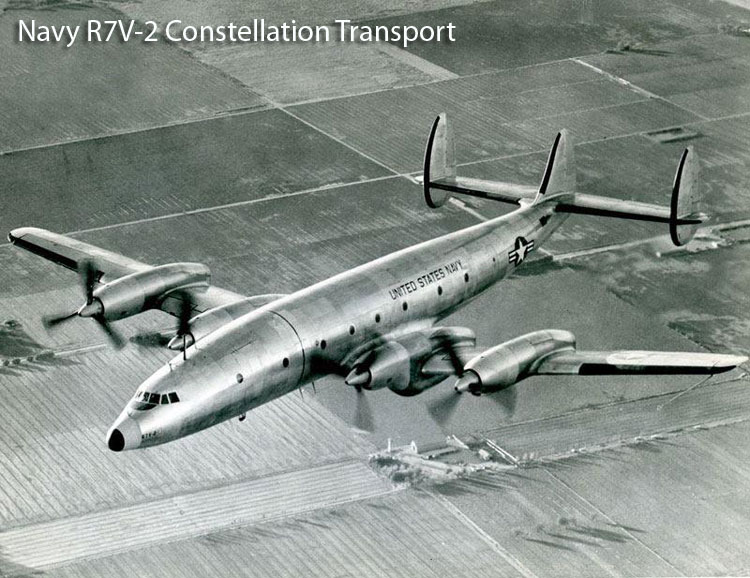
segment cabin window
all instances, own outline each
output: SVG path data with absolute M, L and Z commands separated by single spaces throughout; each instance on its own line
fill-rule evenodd
M 381 319 L 381 315 L 379 313 L 375 315 L 375 321 L 376 323 L 380 323 Z
M 438 286 L 437 291 L 438 295 L 442 295 L 443 291 L 442 286 Z
M 352 324 L 349 328 L 349 333 L 350 335 L 354 335 L 355 331 L 355 328 Z
M 326 349 L 327 345 L 327 344 L 326 340 L 321 340 L 320 344 L 320 348 L 323 350 Z
M 283 360 L 282 364 L 284 368 L 286 368 L 288 367 L 290 363 L 289 359 L 285 357 Z
M 240 373 L 239 372 L 236 376 L 236 380 L 238 384 L 243 382 L 244 378 L 242 374 Z
M 155 393 L 151 393 L 149 397 L 148 402 L 153 404 L 157 404 L 159 403 L 160 395 Z
M 171 392 L 167 395 L 169 395 L 169 399 L 171 403 L 176 403 L 180 401 L 178 396 L 176 392 Z
M 160 403 L 163 405 L 167 404 L 169 403 L 167 394 L 163 394 L 161 397 L 161 399 Z
M 470 274 L 466 273 L 464 275 L 464 281 L 467 282 L 469 281 L 469 275 Z
M 408 307 L 408 303 L 407 302 L 403 302 L 402 307 L 403 311 L 407 311 Z

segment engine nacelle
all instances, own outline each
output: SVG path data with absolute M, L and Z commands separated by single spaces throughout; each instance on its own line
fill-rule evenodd
M 249 297 L 218 307 L 208 310 L 196 316 L 189 321 L 189 332 L 183 336 L 177 336 L 169 342 L 168 347 L 173 350 L 181 350 L 184 346 L 188 347 L 225 325 L 256 309 L 285 296 L 281 294 L 269 294 Z
M 374 390 L 390 387 L 396 384 L 403 384 L 407 387 L 411 380 L 411 356 L 409 350 L 398 342 L 387 342 L 374 350 L 363 360 L 356 364 L 345 380 L 348 385 L 369 390 Z
M 476 395 L 498 391 L 508 387 L 527 377 L 540 362 L 551 353 L 569 349 L 575 349 L 575 337 L 572 333 L 562 330 L 541 330 L 524 335 L 486 350 L 469 361 L 464 368 L 464 373 L 455 386 L 458 391 L 468 391 Z
M 429 333 L 417 332 L 400 337 L 397 341 L 386 342 L 357 360 L 346 379 L 348 385 L 370 390 L 387 387 L 400 396 L 415 396 L 445 379 L 445 374 L 441 372 L 436 374 L 422 371 L 425 361 L 451 348 L 473 347 L 476 338 L 473 332 L 465 328 L 455 327 L 436 327 Z
M 210 271 L 206 265 L 195 263 L 174 263 L 155 267 L 147 270 L 136 272 L 117 279 L 98 288 L 93 293 L 94 300 L 102 305 L 100 314 L 107 320 L 118 320 L 158 306 L 159 299 L 169 292 L 182 288 L 207 287 L 210 282 Z

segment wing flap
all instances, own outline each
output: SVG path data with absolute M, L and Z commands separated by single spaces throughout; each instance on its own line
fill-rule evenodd
M 619 374 L 714 374 L 728 371 L 747 361 L 747 357 L 743 356 L 720 354 L 683 352 L 631 351 L 624 350 L 599 352 L 581 351 L 565 351 L 548 356 L 532 372 L 538 374 L 614 375 Z

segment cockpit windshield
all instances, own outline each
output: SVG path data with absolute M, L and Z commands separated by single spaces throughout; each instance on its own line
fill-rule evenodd
M 136 393 L 129 406 L 135 410 L 144 411 L 152 409 L 158 405 L 164 405 L 172 403 L 177 403 L 181 400 L 176 392 L 171 392 L 163 394 L 148 392 L 139 390 Z

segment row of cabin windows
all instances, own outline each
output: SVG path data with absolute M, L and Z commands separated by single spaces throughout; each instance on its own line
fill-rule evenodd
M 321 340 L 319 344 L 321 349 L 326 349 L 328 343 L 324 340 Z M 380 323 L 382 319 L 380 313 L 376 313 L 375 318 L 375 323 Z M 349 328 L 349 334 L 354 335 L 356 330 L 355 326 L 351 325 Z M 403 311 L 408 311 L 408 304 L 405 300 L 402 304 Z M 443 290 L 442 286 L 438 286 L 437 291 L 438 295 L 443 295 Z M 469 274 L 465 272 L 464 277 L 464 281 L 468 283 L 469 279 Z M 288 363 L 288 359 L 284 359 L 284 367 L 287 367 Z

